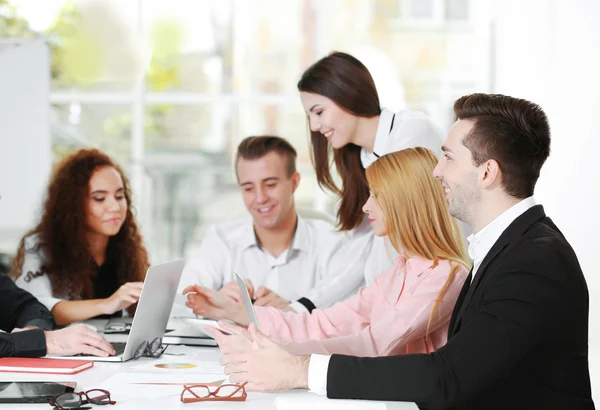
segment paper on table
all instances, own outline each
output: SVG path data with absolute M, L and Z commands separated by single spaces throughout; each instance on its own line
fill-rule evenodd
M 224 378 L 217 375 L 199 374 L 190 374 L 186 375 L 178 374 L 170 374 L 165 378 L 165 374 L 155 373 L 142 373 L 133 372 L 129 373 L 118 373 L 98 385 L 92 386 L 85 386 L 85 388 L 96 388 L 108 390 L 116 400 L 121 400 L 137 398 L 157 398 L 181 394 L 184 384 L 192 384 L 220 382 Z
M 126 372 L 128 373 L 118 373 L 102 382 L 101 385 L 112 386 L 139 384 L 150 384 L 148 383 L 162 384 L 166 383 L 184 385 L 182 384 L 206 383 L 224 379 L 223 375 L 207 374 L 170 374 L 166 378 L 164 374 L 157 373 Z
M 202 357 L 201 361 L 202 360 L 214 360 L 216 356 L 220 355 L 218 349 L 214 348 L 200 348 L 200 350 L 197 346 L 177 345 L 169 345 L 164 354 L 167 356 L 195 356 L 195 360 L 201 360 L 197 357 Z
M 220 375 L 224 375 L 224 367 L 215 361 L 206 361 L 188 360 L 184 357 L 176 357 L 154 361 L 133 366 L 132 369 L 143 371 L 149 371 L 153 373 L 184 374 L 197 374 Z

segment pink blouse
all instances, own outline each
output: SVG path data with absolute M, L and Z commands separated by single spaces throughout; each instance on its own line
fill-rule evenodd
M 386 356 L 413 353 L 427 353 L 437 350 L 446 343 L 449 320 L 454 306 L 468 272 L 461 264 L 434 313 L 427 333 L 432 308 L 452 269 L 449 261 L 441 260 L 436 263 L 418 256 L 407 259 L 400 255 L 395 264 L 379 275 L 371 285 L 360 289 L 356 295 L 325 310 L 315 309 L 311 314 L 286 312 L 270 307 L 254 307 L 262 332 L 270 338 L 286 343 L 286 347 L 297 354 L 344 354 L 365 357 Z

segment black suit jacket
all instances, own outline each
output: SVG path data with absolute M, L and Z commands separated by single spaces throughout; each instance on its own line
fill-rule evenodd
M 502 234 L 482 262 L 472 283 L 466 282 L 455 307 L 450 324 L 448 343 L 435 353 L 375 358 L 360 358 L 338 355 L 332 356 L 328 369 L 327 394 L 329 398 L 350 398 L 417 402 L 421 409 L 534 410 L 593 409 L 588 364 L 588 313 L 589 297 L 586 283 L 575 253 L 560 231 L 538 205 L 518 217 Z
M 55 325 L 54 319 L 46 307 L 28 292 L 16 286 L 11 278 L 6 275 L 0 275 L 0 329 L 10 332 L 16 327 L 23 328 L 27 326 L 36 326 L 40 329 L 24 331 L 15 333 L 0 333 L 0 357 L 10 356 L 27 357 L 38 357 L 46 355 L 46 341 L 44 331 L 54 329 Z

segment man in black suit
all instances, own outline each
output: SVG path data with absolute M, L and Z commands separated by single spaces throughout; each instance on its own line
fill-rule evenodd
M 253 337 L 264 348 L 250 352 L 226 355 L 222 362 L 234 381 L 250 381 L 247 387 L 262 390 L 281 390 L 297 387 L 308 387 L 329 397 L 416 402 L 423 409 L 541 409 L 593 409 L 588 364 L 588 323 L 589 297 L 586 282 L 575 254 L 566 239 L 533 198 L 533 192 L 542 166 L 550 152 L 550 132 L 546 116 L 539 106 L 524 100 L 498 95 L 474 94 L 458 99 L 453 107 L 457 118 L 443 147 L 444 154 L 434 172 L 445 189 L 451 214 L 470 225 L 475 233 L 469 237 L 469 253 L 473 261 L 473 269 L 462 290 L 451 318 L 448 343 L 435 353 L 376 358 L 359 358 L 339 355 L 302 357 L 292 355 L 254 330 Z
M 0 333 L 0 357 L 12 356 L 17 357 L 41 357 L 47 354 L 56 355 L 71 355 L 81 353 L 102 356 L 114 355 L 114 350 L 109 342 L 101 335 L 82 324 L 72 326 L 59 330 L 54 330 L 55 322 L 49 310 L 28 292 L 16 286 L 10 277 L 6 275 L 0 275 L 0 329 L 11 333 Z

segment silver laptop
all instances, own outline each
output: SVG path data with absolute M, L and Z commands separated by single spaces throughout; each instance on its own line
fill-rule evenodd
M 61 358 L 84 359 L 99 361 L 122 362 L 132 359 L 137 349 L 144 341 L 151 342 L 156 338 L 164 336 L 170 313 L 184 266 L 184 259 L 180 259 L 165 263 L 152 266 L 148 269 L 131 327 L 129 335 L 123 349 L 123 344 L 112 343 L 118 353 L 114 356 L 104 357 L 83 355 L 71 356 L 60 356 Z M 119 350 L 123 351 L 120 355 Z
M 256 329 L 260 331 L 259 323 L 258 322 L 252 303 L 247 287 L 243 279 L 236 273 L 235 273 L 238 285 L 239 286 L 243 301 L 245 307 L 248 315 L 249 323 L 255 323 Z

